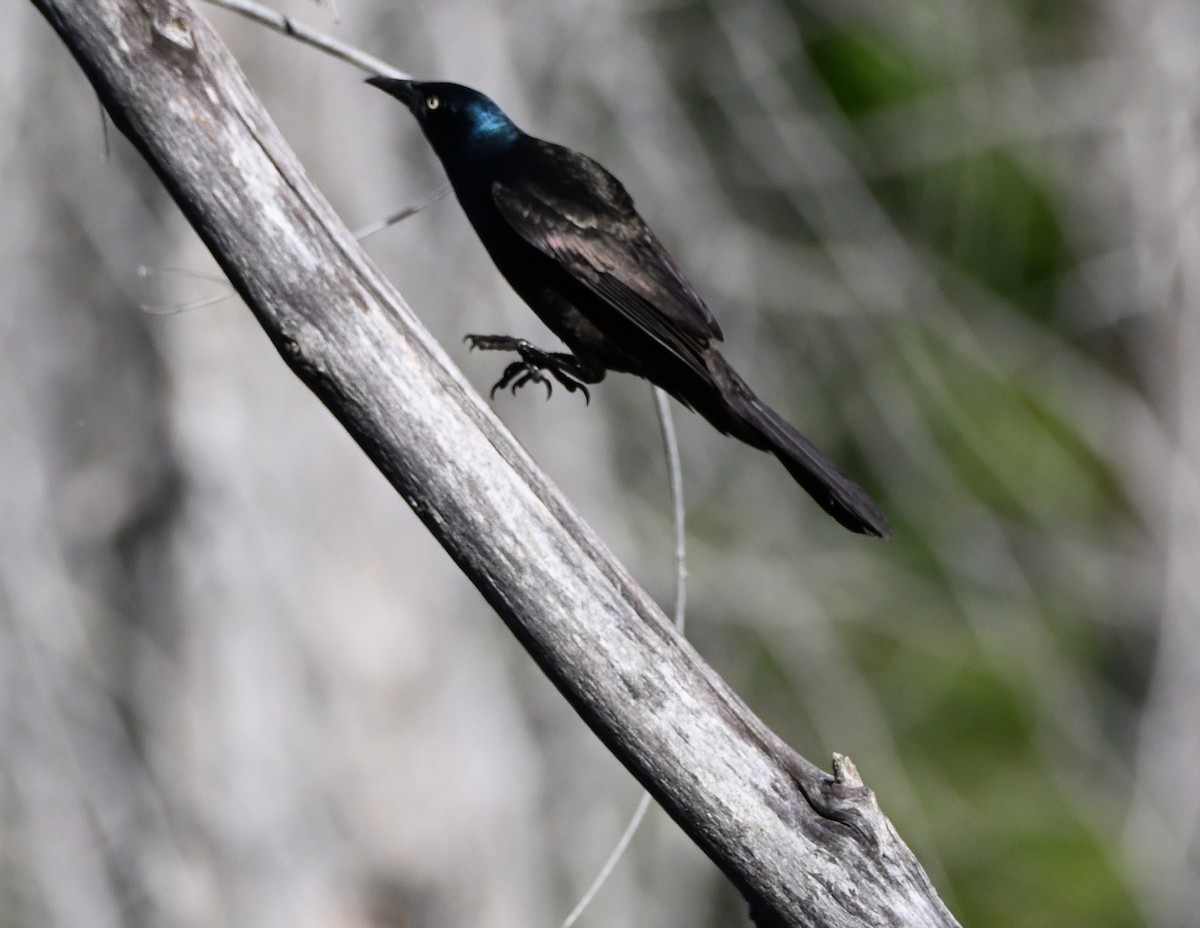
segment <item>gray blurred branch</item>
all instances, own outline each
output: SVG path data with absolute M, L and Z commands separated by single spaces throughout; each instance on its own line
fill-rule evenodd
M 320 397 L 429 528 L 593 730 L 739 888 L 762 926 L 956 925 L 918 863 L 893 829 L 847 759 L 837 757 L 832 778 L 794 752 L 762 724 L 686 642 L 569 507 L 455 371 L 311 183 L 248 87 L 227 49 L 203 19 L 182 0 L 33 0 L 78 60 L 118 127 L 146 157 L 295 373 Z

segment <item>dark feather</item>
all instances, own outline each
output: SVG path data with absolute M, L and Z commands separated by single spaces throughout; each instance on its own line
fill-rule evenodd
M 615 178 L 590 158 L 549 143 L 527 138 L 536 145 L 536 157 L 551 162 L 543 172 L 536 169 L 535 153 L 525 146 L 518 153 L 524 168 L 518 176 L 505 173 L 492 186 L 493 199 L 501 216 L 523 240 L 551 258 L 603 300 L 702 375 L 705 371 L 700 355 L 711 340 L 721 340 L 722 332 L 707 306 L 635 210 L 629 194 Z

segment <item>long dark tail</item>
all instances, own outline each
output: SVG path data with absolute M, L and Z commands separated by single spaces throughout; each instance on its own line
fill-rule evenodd
M 756 447 L 769 451 L 777 457 L 795 480 L 824 510 L 846 528 L 857 533 L 882 538 L 889 538 L 890 532 L 887 521 L 877 504 L 860 486 L 841 472 L 827 457 L 777 413 L 758 398 L 718 352 L 710 351 L 705 359 L 721 398 L 718 409 L 700 402 L 693 406 L 718 427 Z
M 743 404 L 741 411 L 747 422 L 752 425 L 767 439 L 768 447 L 805 491 L 828 513 L 842 525 L 853 532 L 883 538 L 889 537 L 890 531 L 887 521 L 875 501 L 856 483 L 841 472 L 824 454 L 773 410 L 756 397 Z

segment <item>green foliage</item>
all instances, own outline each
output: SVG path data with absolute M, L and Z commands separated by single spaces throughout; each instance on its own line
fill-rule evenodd
M 909 102 L 927 87 L 920 68 L 894 45 L 889 47 L 884 38 L 865 33 L 831 32 L 814 39 L 805 49 L 809 63 L 821 75 L 831 94 L 846 114 L 852 117 L 866 114 L 879 107 Z
M 1052 189 L 1019 162 L 1020 151 L 997 150 L 956 159 L 921 170 L 879 187 L 881 196 L 907 230 L 945 260 L 1027 314 L 1048 322 L 1055 303 L 1054 283 L 1072 259 L 1059 228 Z
M 1120 815 L 1110 776 L 1073 769 L 1056 746 L 1090 732 L 1097 752 L 1129 750 L 1119 694 L 1140 693 L 1146 666 L 1130 658 L 1101 613 L 1110 601 L 1106 571 L 1079 558 L 1072 545 L 1114 558 L 1135 526 L 1116 460 L 1081 425 L 1097 412 L 1065 378 L 1042 376 L 1063 359 L 1099 384 L 1120 382 L 1120 349 L 1102 340 L 1090 345 L 1062 327 L 1063 282 L 1089 254 L 1068 221 L 1071 192 L 1054 172 L 1058 163 L 1044 143 L 988 130 L 986 114 L 953 111 L 959 89 L 1073 55 L 1080 4 L 1052 9 L 1047 4 L 1014 2 L 989 9 L 1007 44 L 953 30 L 979 24 L 934 7 L 911 12 L 945 34 L 943 44 L 923 33 L 794 3 L 767 23 L 749 68 L 714 80 L 687 67 L 689 60 L 725 61 L 752 41 L 698 3 L 671 8 L 695 32 L 670 34 L 682 99 L 711 154 L 734 216 L 814 264 L 853 245 L 874 256 L 890 247 L 918 281 L 886 315 L 886 347 L 863 362 L 861 377 L 846 377 L 844 360 L 864 338 L 826 339 L 844 359 L 821 370 L 828 351 L 814 352 L 814 328 L 832 332 L 840 322 L 780 317 L 762 325 L 772 346 L 803 336 L 805 344 L 779 351 L 807 363 L 792 379 L 799 399 L 836 395 L 838 410 L 856 410 L 858 432 L 873 433 L 873 453 L 856 454 L 852 435 L 830 445 L 856 477 L 891 452 L 872 486 L 894 518 L 897 535 L 887 548 L 870 552 L 889 568 L 848 583 L 886 588 L 877 612 L 848 620 L 844 606 L 829 604 L 840 657 L 780 656 L 778 639 L 740 638 L 742 689 L 758 709 L 792 739 L 819 736 L 824 750 L 850 750 L 898 827 L 927 863 L 961 922 L 976 928 L 1039 928 L 1052 925 L 1133 926 L 1142 922 L 1117 850 Z M 845 288 L 848 319 L 885 316 L 872 294 L 890 294 L 886 283 L 868 288 L 834 259 L 830 292 Z M 787 149 L 785 102 L 755 86 L 784 80 L 795 100 L 797 126 L 816 121 L 822 140 L 807 132 L 808 149 Z M 861 685 L 858 698 L 836 708 L 813 698 L 813 676 Z M 716 544 L 753 545 L 700 507 L 691 529 Z M 771 158 L 815 158 L 826 170 L 763 171 L 761 148 L 775 139 Z M 847 181 L 822 153 L 827 142 L 857 174 Z M 781 39 L 783 18 L 795 25 L 799 46 Z

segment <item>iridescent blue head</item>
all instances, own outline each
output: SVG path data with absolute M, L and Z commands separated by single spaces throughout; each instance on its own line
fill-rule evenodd
M 506 150 L 522 133 L 502 110 L 488 97 L 470 88 L 452 83 L 411 81 L 373 76 L 366 81 L 402 101 L 416 117 L 430 142 L 443 162 L 452 161 L 460 157 L 476 157 Z

